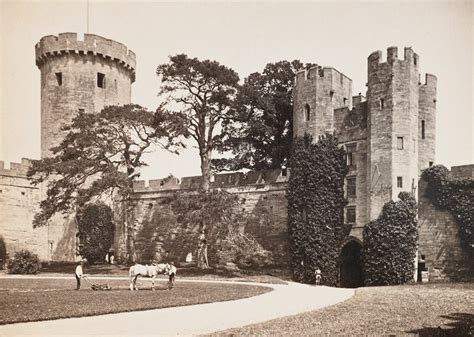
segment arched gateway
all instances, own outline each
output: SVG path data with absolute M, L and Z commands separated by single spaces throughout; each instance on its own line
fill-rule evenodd
M 354 288 L 363 286 L 364 284 L 362 269 L 361 253 L 362 245 L 360 240 L 351 236 L 343 245 L 341 250 L 340 257 L 340 262 L 339 279 L 340 287 L 349 288 Z

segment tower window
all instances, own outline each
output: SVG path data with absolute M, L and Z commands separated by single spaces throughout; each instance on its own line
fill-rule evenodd
M 434 162 L 433 161 L 429 161 L 429 167 L 433 166 Z
M 383 98 L 381 98 L 379 102 L 381 110 L 382 108 L 383 110 L 385 106 L 384 102 L 385 103 Z
M 401 150 L 404 149 L 404 144 L 403 137 L 397 137 L 397 149 Z
M 346 106 L 347 106 L 347 98 L 344 97 L 343 100 L 343 105 Z
M 80 108 L 78 109 L 79 113 L 83 113 L 86 111 L 82 108 Z
M 400 176 L 398 176 L 397 179 L 397 186 L 398 188 L 402 188 L 403 186 L 403 178 Z
M 354 206 L 350 206 L 352 207 L 347 207 L 346 212 L 346 219 L 347 223 L 351 224 L 355 224 L 356 222 L 356 207 Z
M 311 117 L 311 110 L 309 104 L 305 104 L 305 109 L 304 107 L 305 113 L 305 121 L 310 121 Z
M 347 197 L 356 197 L 356 177 L 348 177 L 347 180 Z
M 422 120 L 421 123 L 421 138 L 424 139 L 425 139 L 425 120 Z
M 97 86 L 101 88 L 105 88 L 105 74 L 101 73 L 97 73 Z
M 306 78 L 307 80 L 310 79 L 310 74 L 309 70 L 306 70 Z
M 355 166 L 355 157 L 354 153 L 356 150 L 356 144 L 349 144 L 347 145 L 346 146 L 346 160 L 347 166 Z
M 342 86 L 343 82 L 343 75 L 341 72 L 340 77 L 340 83 Z
M 58 86 L 62 86 L 62 72 L 57 72 L 59 73 L 55 73 Z

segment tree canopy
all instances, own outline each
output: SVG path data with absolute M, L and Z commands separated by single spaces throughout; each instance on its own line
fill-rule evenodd
M 268 63 L 261 73 L 257 72 L 250 74 L 245 80 L 244 84 L 240 87 L 235 101 L 230 112 L 230 118 L 224 121 L 224 137 L 221 152 L 231 152 L 232 158 L 214 159 L 212 163 L 215 170 L 239 170 L 244 168 L 257 170 L 278 168 L 287 165 L 293 136 L 293 90 L 295 73 L 305 66 L 300 61 L 296 60 L 292 62 L 284 61 L 273 63 Z
M 63 141 L 58 146 L 51 148 L 52 156 L 34 161 L 28 172 L 28 176 L 33 185 L 47 183 L 47 196 L 40 204 L 40 212 L 36 214 L 33 223 L 34 227 L 45 225 L 56 213 L 60 212 L 64 213 L 98 199 L 107 194 L 111 195 L 117 191 L 126 198 L 132 190 L 132 181 L 140 175 L 140 168 L 146 165 L 143 159 L 143 154 L 154 145 L 170 151 L 176 151 L 183 146 L 179 138 L 185 131 L 176 120 L 175 116 L 167 114 L 159 110 L 154 113 L 138 105 L 131 104 L 123 106 L 109 106 L 97 113 L 91 113 L 79 112 L 69 125 L 62 127 L 67 133 Z
M 196 142 L 201 160 L 202 184 L 203 190 L 208 190 L 210 183 L 210 165 L 212 157 L 212 151 L 219 148 L 223 137 L 221 126 L 222 122 L 229 118 L 228 113 L 238 87 L 239 78 L 236 72 L 214 61 L 191 58 L 184 54 L 171 56 L 169 63 L 159 65 L 156 72 L 158 76 L 161 76 L 162 84 L 159 94 L 164 101 L 160 107 L 172 113 L 183 127 L 189 131 L 187 135 L 192 137 Z

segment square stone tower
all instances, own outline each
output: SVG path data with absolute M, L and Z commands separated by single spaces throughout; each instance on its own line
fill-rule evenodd
M 419 66 L 419 56 L 410 48 L 405 48 L 403 58 L 398 58 L 398 47 L 388 47 L 386 60 L 382 60 L 382 51 L 376 51 L 368 57 L 367 101 L 361 94 L 352 98 L 352 81 L 346 76 L 332 68 L 315 67 L 298 73 L 295 80 L 294 105 L 294 137 L 301 137 L 306 133 L 312 135 L 315 142 L 326 132 L 334 132 L 346 150 L 349 172 L 346 178 L 346 194 L 348 202 L 345 220 L 353 225 L 352 235 L 362 238 L 362 228 L 368 222 L 378 217 L 384 204 L 390 200 L 395 200 L 401 191 L 416 192 L 421 170 L 433 164 L 435 156 L 435 133 L 436 79 L 434 75 L 427 74 L 424 83 L 420 83 Z

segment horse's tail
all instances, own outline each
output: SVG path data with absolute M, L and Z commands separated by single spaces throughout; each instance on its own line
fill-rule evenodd
M 134 268 L 134 266 L 131 266 L 129 270 L 129 277 L 132 278 L 132 276 L 134 273 L 133 274 Z

